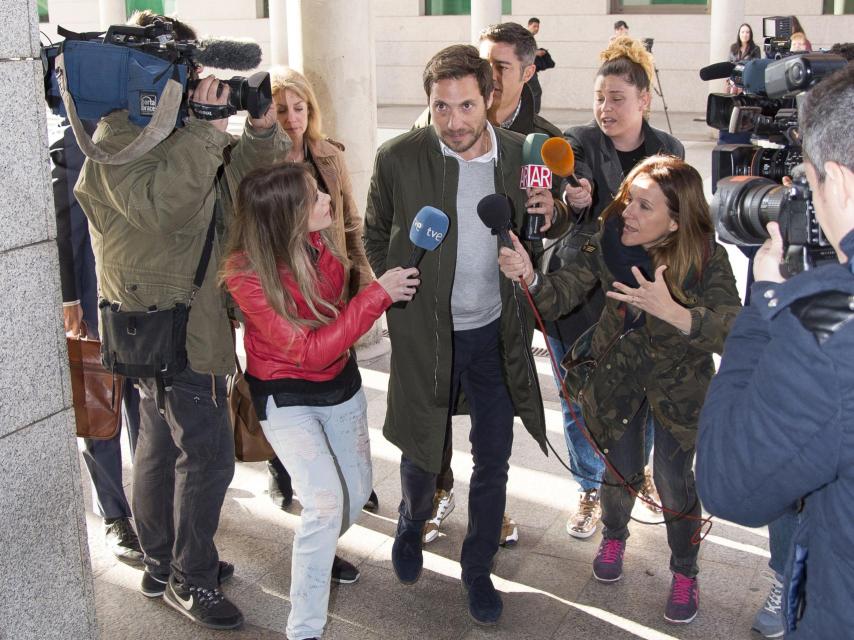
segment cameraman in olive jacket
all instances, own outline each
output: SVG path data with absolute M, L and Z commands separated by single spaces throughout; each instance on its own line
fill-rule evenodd
M 216 285 L 223 231 L 231 216 L 231 198 L 244 174 L 254 168 L 283 161 L 291 143 L 277 123 L 273 104 L 262 118 L 249 118 L 240 139 L 226 133 L 228 119 L 204 120 L 193 118 L 140 158 L 123 165 L 100 164 L 87 158 L 75 191 L 89 221 L 97 268 L 99 296 L 126 311 L 165 309 L 187 302 L 212 216 L 217 218 L 213 250 L 201 287 L 194 298 L 188 322 L 186 343 L 189 365 L 172 379 L 172 388 L 162 395 L 164 406 L 159 406 L 156 378 L 139 379 L 141 423 L 133 473 L 133 510 L 146 566 L 140 589 L 148 597 L 164 596 L 165 601 L 195 622 L 213 628 L 237 628 L 244 622 L 241 612 L 219 591 L 219 583 L 233 573 L 234 566 L 219 561 L 214 539 L 224 498 L 234 470 L 233 442 L 227 412 L 225 376 L 234 370 L 234 348 L 224 292 Z M 99 148 L 111 154 L 128 145 L 141 131 L 122 109 L 102 118 L 93 139 Z M 190 98 L 199 104 L 227 105 L 229 88 L 212 76 L 200 80 Z M 191 29 L 183 35 L 176 24 L 176 34 L 183 39 L 195 39 Z

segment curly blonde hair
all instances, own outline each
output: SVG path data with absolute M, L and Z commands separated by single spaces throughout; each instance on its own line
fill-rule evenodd
M 653 57 L 639 40 L 626 36 L 620 36 L 613 39 L 607 48 L 602 51 L 599 56 L 602 63 L 597 73 L 597 77 L 614 76 L 620 77 L 640 91 L 650 91 L 654 74 L 654 61 Z M 644 117 L 649 117 L 649 107 L 644 112 Z

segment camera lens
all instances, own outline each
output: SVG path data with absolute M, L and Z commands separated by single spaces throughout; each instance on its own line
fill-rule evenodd
M 760 245 L 768 236 L 765 228 L 768 222 L 778 220 L 783 203 L 787 197 L 788 189 L 766 178 L 748 176 L 727 177 L 719 181 L 712 203 L 712 210 L 719 236 L 723 241 L 738 245 Z

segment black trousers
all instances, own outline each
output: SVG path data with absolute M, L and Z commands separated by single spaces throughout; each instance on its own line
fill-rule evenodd
M 671 434 L 661 426 L 657 420 L 654 420 L 654 456 L 653 465 L 654 481 L 663 505 L 668 510 L 693 516 L 701 515 L 701 505 L 696 492 L 693 469 L 694 447 L 685 452 Z M 605 444 L 607 459 L 637 491 L 644 481 L 644 438 L 648 416 L 648 406 L 644 403 L 619 440 Z M 610 486 L 604 483 L 617 483 L 618 480 L 606 466 L 601 493 L 603 538 L 625 540 L 629 535 L 628 525 L 636 496 L 623 487 Z M 670 570 L 693 578 L 698 572 L 697 560 L 699 545 L 693 544 L 692 539 L 701 523 L 695 519 L 678 518 L 672 513 L 665 512 L 668 544 L 671 550 Z
M 234 473 L 234 444 L 227 411 L 226 385 L 224 376 L 197 373 L 188 368 L 173 379 L 172 389 L 164 394 L 165 416 L 159 412 L 155 379 L 140 379 L 140 425 L 133 470 L 133 513 L 146 564 L 151 572 L 162 576 L 172 572 L 182 581 L 209 589 L 218 587 L 218 555 L 214 541 L 224 497 Z
M 461 551 L 462 580 L 469 585 L 477 576 L 490 574 L 494 557 L 497 552 L 506 498 L 506 487 L 513 436 L 514 407 L 505 384 L 499 342 L 500 319 L 483 327 L 466 331 L 454 331 L 451 404 L 463 390 L 471 412 L 470 442 L 474 465 L 469 490 L 469 517 L 467 533 Z M 421 468 L 403 455 L 401 462 L 402 497 L 398 530 L 422 530 L 424 522 L 432 516 L 432 501 L 436 486 L 436 475 Z

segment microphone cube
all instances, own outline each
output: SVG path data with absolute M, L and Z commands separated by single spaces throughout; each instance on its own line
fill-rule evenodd
M 547 166 L 541 165 L 523 165 L 521 173 L 520 186 L 521 189 L 535 188 L 536 187 L 550 189 L 552 188 L 552 172 Z

